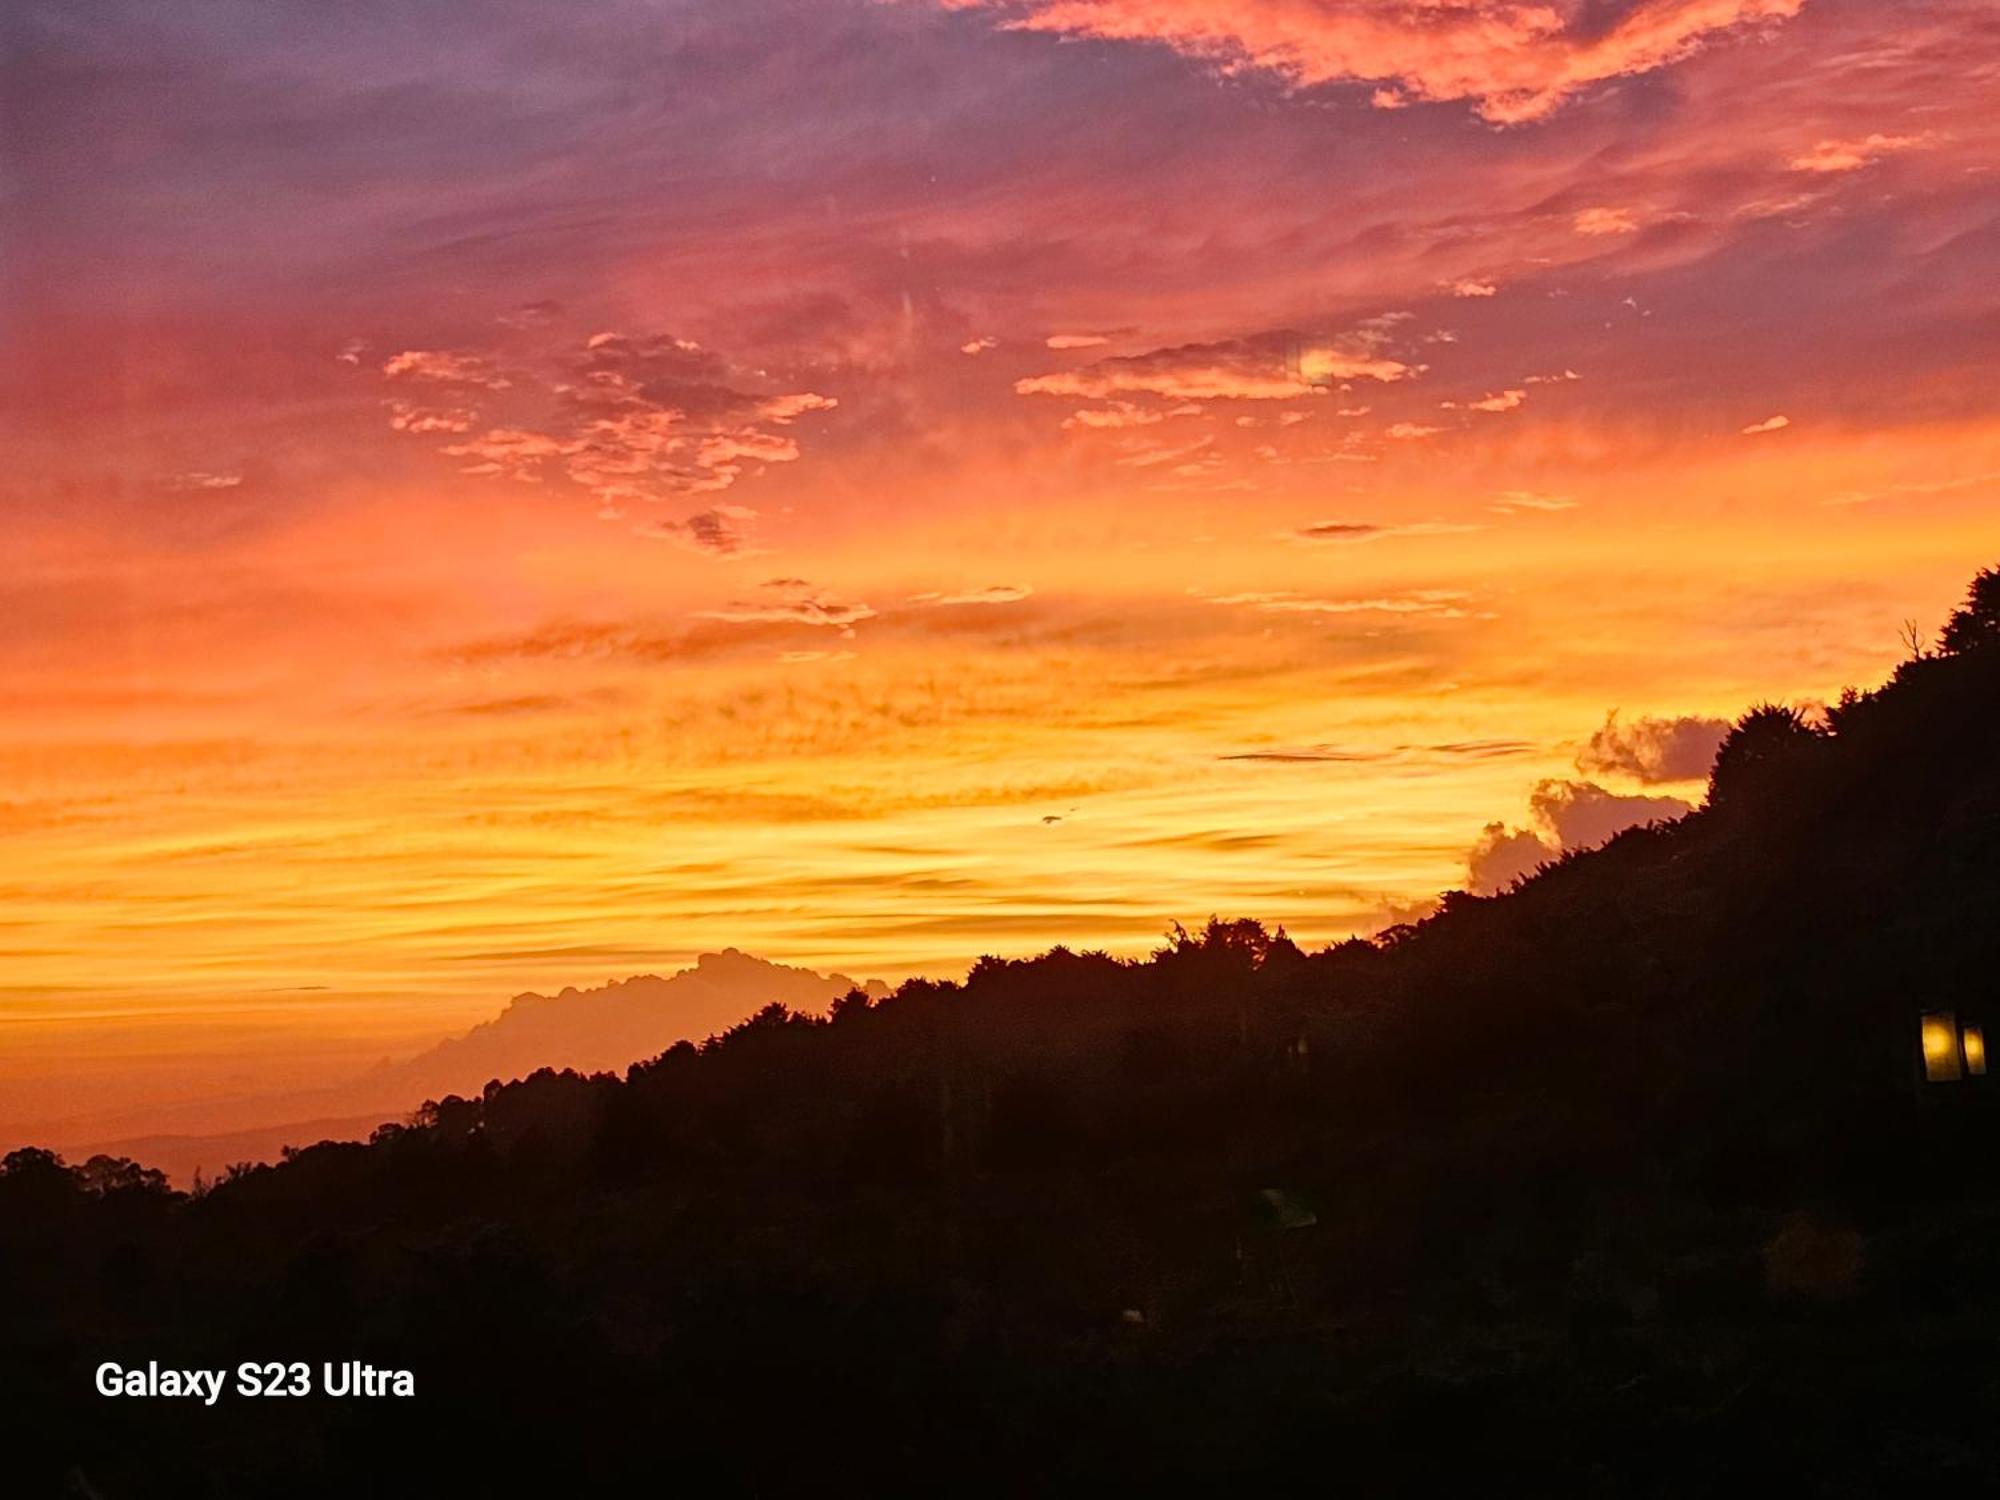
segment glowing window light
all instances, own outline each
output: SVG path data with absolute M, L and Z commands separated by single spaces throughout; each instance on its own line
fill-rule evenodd
M 1921 1021 L 1921 1037 L 1926 1079 L 1932 1082 L 1958 1081 L 1962 1077 L 1959 1035 L 1954 1012 L 1933 1012 L 1924 1014 Z M 1980 1049 L 1981 1071 L 1984 1063 L 1982 1037 Z
M 1970 1076 L 1984 1076 L 1987 1070 L 1982 1026 L 1968 1025 L 1962 1029 L 1961 1040 L 1965 1071 Z

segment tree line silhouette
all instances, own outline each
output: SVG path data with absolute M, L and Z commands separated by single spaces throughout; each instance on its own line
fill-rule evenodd
M 2000 983 L 2000 575 L 1984 571 L 1943 632 L 1882 685 L 1810 715 L 1767 703 L 1743 716 L 1718 751 L 1705 808 L 1560 859 L 1498 897 L 1450 893 L 1426 920 L 1311 952 L 1250 920 L 1212 920 L 1137 962 L 1065 949 L 838 1001 L 824 1018 L 770 1006 L 701 1045 L 683 1043 L 617 1077 L 549 1071 L 434 1101 L 364 1144 L 322 1144 L 179 1194 L 137 1163 L 18 1150 L 0 1163 L 0 1406 L 19 1432 L 0 1463 L 28 1495 L 578 1494 L 638 1485 L 760 1495 L 818 1492 L 1013 1494 L 1281 1480 L 1388 1496 L 1468 1482 L 1569 1494 L 1880 1493 L 2000 1481 L 1991 1350 L 2000 1326 L 2000 1198 L 1984 1079 L 1927 1085 L 1918 1060 L 1919 1016 L 1982 1017 Z M 184 1364 L 358 1359 L 417 1372 L 415 1400 L 222 1402 L 208 1411 L 95 1397 L 91 1368 L 152 1357 Z

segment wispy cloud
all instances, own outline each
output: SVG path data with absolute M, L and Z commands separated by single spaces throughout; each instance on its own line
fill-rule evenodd
M 1415 373 L 1411 365 L 1378 351 L 1364 335 L 1345 347 L 1278 338 L 1189 345 L 1099 361 L 1077 369 L 1023 378 L 1014 385 L 1018 395 L 1047 395 L 1104 400 L 1137 394 L 1177 400 L 1291 400 L 1318 395 L 1331 383 L 1354 380 L 1399 381 Z
M 1592 237 L 1612 236 L 1634 233 L 1639 227 L 1638 219 L 1632 209 L 1600 206 L 1580 210 L 1573 216 L 1572 223 L 1577 234 Z
M 1463 534 L 1483 530 L 1478 523 L 1432 521 L 1380 524 L 1339 521 L 1323 521 L 1298 528 L 1287 534 L 1290 539 L 1306 544 L 1353 544 L 1399 537 L 1420 537 Z
M 1028 587 L 1013 585 L 998 585 L 982 588 L 943 593 L 937 592 L 923 593 L 911 596 L 911 602 L 932 606 L 994 605 L 1019 602 L 1032 596 L 1034 590 Z
M 178 491 L 218 491 L 234 489 L 241 486 L 244 481 L 243 474 L 232 471 L 191 471 L 170 476 L 163 483 L 167 489 Z
M 415 436 L 451 435 L 440 449 L 467 473 L 537 485 L 559 477 L 587 492 L 606 519 L 623 518 L 632 507 L 721 493 L 755 470 L 795 462 L 803 451 L 790 429 L 800 418 L 834 409 L 838 402 L 815 392 L 771 390 L 763 379 L 740 377 L 722 357 L 694 341 L 671 335 L 630 336 L 605 331 L 560 354 L 561 372 L 551 380 L 506 374 L 486 355 L 462 351 L 407 350 L 382 364 L 385 379 L 440 386 L 452 405 L 391 400 L 390 426 Z M 747 550 L 741 523 L 756 515 L 747 508 L 716 505 L 681 518 L 641 521 L 634 528 L 642 536 L 677 541 L 713 555 L 734 555 Z M 514 420 L 493 422 L 486 411 L 497 400 Z
M 407 350 L 391 357 L 382 364 L 382 373 L 389 378 L 472 386 L 497 391 L 509 389 L 512 381 L 497 370 L 489 359 L 476 353 L 435 350 Z
M 1262 613 L 1288 615 L 1342 615 L 1376 613 L 1395 615 L 1426 615 L 1454 619 L 1466 618 L 1467 613 L 1461 606 L 1472 597 L 1468 592 L 1453 590 L 1413 590 L 1403 594 L 1352 598 L 1313 597 L 1289 591 L 1256 591 L 1204 597 L 1214 605 L 1245 607 Z
M 1924 143 L 1928 137 L 1921 135 L 1891 135 L 1873 133 L 1857 139 L 1827 139 L 1792 159 L 1789 164 L 1793 171 L 1823 174 L 1836 174 L 1856 171 L 1885 156 L 1909 150 Z

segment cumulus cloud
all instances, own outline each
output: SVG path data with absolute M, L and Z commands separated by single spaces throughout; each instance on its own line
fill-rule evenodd
M 1619 795 L 1591 782 L 1550 779 L 1537 783 L 1529 799 L 1532 828 L 1514 829 L 1500 822 L 1488 823 L 1468 855 L 1468 889 L 1483 896 L 1497 893 L 1563 853 L 1596 848 L 1627 829 L 1683 816 L 1692 810 L 1690 803 L 1673 797 Z
M 1525 402 L 1527 395 L 1525 389 L 1513 388 L 1489 395 L 1480 400 L 1468 403 L 1468 409 L 1481 412 L 1502 413 L 1516 409 Z
M 1588 781 L 1546 780 L 1538 784 L 1530 799 L 1530 809 L 1538 825 L 1550 831 L 1561 848 L 1567 851 L 1597 847 L 1624 830 L 1652 822 L 1676 819 L 1692 811 L 1692 804 L 1675 797 L 1617 794 Z
M 1445 430 L 1438 426 L 1415 423 L 1406 421 L 1393 424 L 1386 429 L 1386 435 L 1393 439 L 1404 441 L 1423 439 Z
M 1510 829 L 1502 822 L 1488 823 L 1468 855 L 1468 890 L 1479 895 L 1493 895 L 1532 875 L 1540 866 L 1560 854 L 1532 830 Z
M 1643 717 L 1622 723 L 1615 709 L 1576 757 L 1577 770 L 1589 774 L 1624 774 L 1648 785 L 1706 778 L 1731 724 L 1725 719 L 1696 716 L 1665 718 Z
M 1346 346 L 1323 345 L 1299 349 L 1292 340 L 1269 338 L 1183 346 L 1137 355 L 1100 360 L 1077 369 L 1024 378 L 1015 384 L 1017 394 L 1109 400 L 1136 395 L 1191 401 L 1217 399 L 1288 400 L 1314 396 L 1331 383 L 1359 379 L 1395 381 L 1416 373 L 1412 367 L 1379 351 L 1379 337 L 1371 330 L 1362 330 Z
M 976 357 L 997 347 L 998 339 L 989 336 L 969 340 L 960 346 L 960 353 L 970 357 Z
M 1378 108 L 1398 108 L 1414 100 L 1467 100 L 1487 119 L 1505 124 L 1540 119 L 1590 85 L 1668 66 L 1728 32 L 1795 16 L 1806 0 L 1650 0 L 1590 25 L 1575 5 L 1554 6 L 1543 0 L 1024 0 L 939 0 L 946 8 L 998 10 L 1009 28 L 1106 39 L 1156 42 L 1227 68 L 1258 67 L 1300 86 L 1345 82 L 1379 83 L 1370 100 Z
M 1740 430 L 1742 435 L 1758 435 L 1782 430 L 1790 425 L 1790 420 L 1787 416 L 1780 414 L 1746 426 Z
M 1919 135 L 1894 136 L 1876 133 L 1859 139 L 1843 140 L 1833 139 L 1823 140 L 1810 150 L 1795 157 L 1789 163 L 1792 170 L 1820 174 L 1835 174 L 1859 170 L 1884 156 L 1910 149 L 1922 143 L 1926 137 Z
M 1464 299 L 1479 299 L 1495 297 L 1499 288 L 1492 282 L 1476 278 L 1462 278 L 1451 283 L 1449 289 L 1454 297 Z
M 1101 346 L 1110 342 L 1106 335 L 1085 333 L 1083 334 L 1056 334 L 1048 336 L 1044 343 L 1048 349 L 1056 351 L 1074 350 Z

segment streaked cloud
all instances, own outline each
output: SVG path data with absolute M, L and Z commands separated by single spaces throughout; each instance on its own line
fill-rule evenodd
M 788 581 L 772 590 L 775 598 L 736 600 L 720 607 L 696 612 L 697 618 L 734 623 L 793 624 L 815 627 L 830 627 L 845 633 L 858 623 L 875 617 L 876 611 L 864 603 L 839 598 L 825 591 L 794 585 Z
M 1908 150 L 1923 144 L 1927 137 L 1923 135 L 1891 135 L 1872 133 L 1862 138 L 1846 140 L 1830 139 L 1821 141 L 1810 150 L 1793 158 L 1790 163 L 1792 170 L 1811 173 L 1834 174 L 1856 171 L 1871 164 L 1882 157 Z
M 1030 597 L 1034 592 L 1031 588 L 1015 585 L 999 585 L 982 588 L 944 593 L 924 593 L 911 596 L 911 602 L 933 606 L 992 605 L 1020 602 Z
M 213 471 L 197 470 L 174 475 L 163 481 L 166 488 L 177 491 L 218 491 L 235 489 L 244 483 L 242 474 L 232 471 Z
M 1365 338 L 1344 349 L 1335 345 L 1300 346 L 1293 340 L 1269 338 L 1163 348 L 1146 354 L 1106 359 L 1072 370 L 1022 378 L 1013 387 L 1020 396 L 1045 395 L 1104 400 L 1133 395 L 1157 396 L 1174 400 L 1291 400 L 1319 395 L 1329 383 L 1364 379 L 1382 382 L 1399 381 L 1415 373 L 1410 365 L 1367 346 Z
M 1350 544 L 1400 537 L 1418 537 L 1466 534 L 1484 529 L 1477 523 L 1434 521 L 1380 524 L 1333 521 L 1323 521 L 1298 528 L 1287 535 L 1292 539 L 1307 544 Z
M 1500 493 L 1499 502 L 1491 508 L 1506 514 L 1521 510 L 1550 513 L 1573 510 L 1578 507 L 1578 502 L 1567 496 L 1546 494 L 1530 490 L 1510 490 Z
M 1338 598 L 1304 596 L 1288 591 L 1238 593 L 1208 597 L 1208 602 L 1216 605 L 1245 607 L 1262 613 L 1288 615 L 1347 615 L 1351 614 L 1428 615 L 1451 619 L 1466 619 L 1467 612 L 1461 607 L 1472 595 L 1460 590 L 1424 589 L 1393 596 Z

